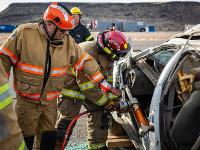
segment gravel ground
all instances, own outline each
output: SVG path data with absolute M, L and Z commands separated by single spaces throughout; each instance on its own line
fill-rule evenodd
M 80 117 L 78 121 L 77 122 L 76 126 L 75 126 L 72 134 L 70 138 L 70 140 L 66 149 L 67 150 L 87 150 L 87 127 L 86 123 L 87 119 L 87 115 L 83 115 L 85 116 Z M 82 106 L 81 111 L 83 111 L 86 109 L 83 107 Z

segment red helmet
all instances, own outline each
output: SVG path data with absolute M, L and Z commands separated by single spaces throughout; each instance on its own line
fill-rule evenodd
M 121 32 L 117 30 L 111 31 L 108 30 L 101 33 L 97 36 L 97 46 L 102 50 L 108 54 L 111 58 L 116 59 L 118 57 L 122 57 L 126 55 L 127 53 L 131 48 L 130 44 L 127 41 L 125 37 Z
M 62 30 L 66 30 L 73 29 L 74 27 L 72 14 L 71 14 L 70 10 L 60 3 L 54 2 L 52 2 L 48 7 L 46 11 L 44 12 L 43 19 L 45 20 L 52 21 L 56 26 Z

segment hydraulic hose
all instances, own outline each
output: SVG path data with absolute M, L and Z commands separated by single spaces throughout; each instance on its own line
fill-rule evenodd
M 68 144 L 68 141 L 72 133 L 72 131 L 78 119 L 82 116 L 88 113 L 103 110 L 101 109 L 93 109 L 91 110 L 85 111 L 81 113 L 80 113 L 76 116 L 75 116 L 69 125 L 66 130 L 64 139 L 61 150 L 64 150 L 66 145 Z

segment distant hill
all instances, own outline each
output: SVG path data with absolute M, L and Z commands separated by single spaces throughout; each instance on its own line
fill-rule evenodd
M 83 18 L 83 23 L 87 23 L 93 19 L 101 21 L 112 21 L 116 20 L 123 21 L 142 21 L 147 24 L 156 26 L 156 30 L 161 31 L 180 31 L 184 29 L 185 24 L 200 24 L 200 2 L 170 2 L 168 3 L 133 3 L 129 4 L 109 3 L 65 3 L 70 8 L 76 6 L 80 7 L 83 13 L 84 13 Z M 17 25 L 28 22 L 35 22 L 40 20 L 42 14 L 47 7 L 49 3 L 14 3 L 0 13 L 0 24 L 15 24 Z

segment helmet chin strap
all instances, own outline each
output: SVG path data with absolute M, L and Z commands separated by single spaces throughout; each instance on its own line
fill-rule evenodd
M 118 58 L 117 55 L 112 52 L 108 47 L 104 47 L 103 49 L 111 58 L 115 60 L 116 59 Z
M 103 51 L 107 53 L 110 57 L 111 58 L 114 60 L 118 59 L 117 55 L 114 53 L 113 53 L 112 49 L 111 51 L 109 46 L 108 48 L 107 41 L 105 39 L 104 33 L 102 33 L 102 41 L 104 46 Z
M 49 34 L 47 30 L 47 27 L 44 21 L 42 22 L 43 24 L 43 26 L 48 37 L 49 37 L 50 41 L 52 41 L 55 36 L 56 33 L 58 29 L 58 28 L 55 24 L 56 28 L 51 36 Z

